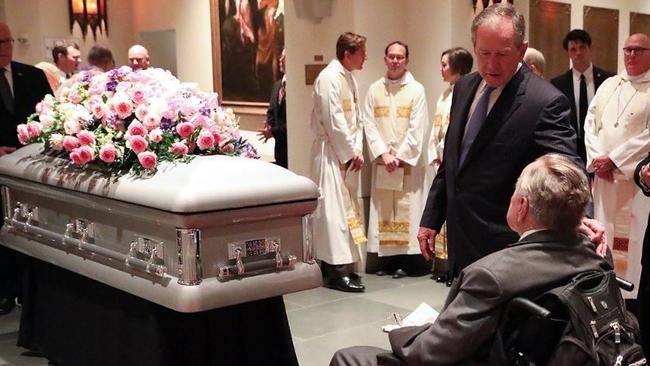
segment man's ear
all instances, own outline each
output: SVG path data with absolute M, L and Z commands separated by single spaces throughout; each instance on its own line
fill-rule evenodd
M 520 196 L 516 198 L 519 202 L 517 213 L 517 218 L 519 222 L 523 222 L 526 218 L 528 215 L 529 209 L 529 205 L 528 198 L 524 196 Z

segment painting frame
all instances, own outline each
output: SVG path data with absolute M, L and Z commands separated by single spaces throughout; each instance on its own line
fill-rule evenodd
M 246 97 L 249 99 L 258 99 L 252 101 L 245 98 L 234 97 L 229 97 L 229 90 L 223 90 L 228 87 L 227 81 L 224 81 L 224 69 L 229 61 L 232 65 L 239 61 L 230 54 L 225 54 L 222 41 L 222 19 L 224 12 L 220 11 L 224 0 L 210 0 L 211 43 L 212 55 L 213 89 L 219 94 L 220 101 L 223 106 L 232 108 L 237 114 L 262 115 L 266 114 L 268 106 L 268 99 L 271 93 L 271 88 L 262 88 L 258 84 L 252 85 L 249 75 L 248 80 L 242 76 L 241 85 L 257 92 L 256 96 L 250 95 Z M 271 67 L 276 69 L 277 57 L 284 43 L 284 26 L 283 22 L 278 22 L 281 36 L 282 35 L 281 43 L 277 42 L 277 37 L 274 37 L 272 45 L 276 52 L 270 54 L 276 59 L 271 61 Z M 274 82 L 276 73 L 273 73 L 273 78 L 269 79 L 268 77 L 264 80 L 267 87 L 270 80 Z M 258 17 L 263 10 L 257 8 L 257 1 L 253 0 Z M 255 33 L 256 40 L 255 47 L 257 47 L 257 33 Z M 284 0 L 278 0 L 283 4 Z M 267 2 L 263 0 L 259 3 Z

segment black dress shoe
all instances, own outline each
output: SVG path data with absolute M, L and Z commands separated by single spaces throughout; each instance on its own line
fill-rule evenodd
M 13 309 L 15 305 L 15 302 L 13 297 L 2 297 L 4 298 L 0 298 L 0 315 L 2 315 L 9 314 Z
M 408 275 L 407 272 L 402 269 L 398 269 L 393 273 L 392 278 L 395 279 L 399 279 L 407 276 Z
M 452 283 L 452 279 L 450 277 L 445 283 L 446 287 L 451 287 Z
M 350 272 L 348 276 L 349 276 L 351 281 L 354 283 L 361 285 L 362 283 L 362 276 L 354 272 Z
M 324 285 L 329 288 L 338 290 L 346 292 L 361 292 L 365 291 L 365 287 L 362 283 L 357 283 L 350 278 L 351 277 L 347 275 L 341 277 L 330 279 Z
M 436 282 L 441 283 L 446 283 L 448 280 L 448 276 L 445 274 L 441 275 L 440 275 L 435 278 Z
M 384 276 L 388 274 L 389 273 L 385 270 L 379 270 L 374 273 L 378 276 Z

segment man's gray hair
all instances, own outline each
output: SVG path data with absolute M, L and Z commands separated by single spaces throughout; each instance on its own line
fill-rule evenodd
M 476 16 L 473 21 L 471 27 L 472 44 L 476 44 L 476 33 L 479 27 L 483 25 L 488 25 L 493 26 L 497 25 L 500 20 L 504 19 L 511 19 L 514 30 L 514 42 L 516 47 L 519 47 L 523 44 L 525 36 L 525 20 L 522 14 L 520 14 L 512 4 L 506 3 L 498 3 L 489 6 Z
M 545 59 L 543 53 L 538 50 L 532 47 L 528 47 L 524 55 L 523 61 L 527 64 L 532 64 L 538 69 L 540 73 L 543 73 L 545 68 Z
M 548 154 L 539 158 L 525 168 L 518 179 L 516 184 L 515 193 L 528 199 L 529 209 L 536 219 L 547 228 L 566 233 L 575 231 L 585 213 L 585 209 L 591 197 L 588 180 L 584 172 L 566 157 L 558 154 Z

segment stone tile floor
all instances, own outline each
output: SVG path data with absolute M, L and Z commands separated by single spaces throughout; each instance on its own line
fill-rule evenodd
M 348 293 L 327 289 L 322 287 L 287 295 L 284 298 L 297 356 L 301 366 L 314 366 L 327 365 L 332 355 L 337 349 L 354 345 L 371 345 L 388 348 L 387 335 L 380 330 L 382 325 L 392 322 L 392 312 L 405 316 L 423 301 L 439 310 L 444 302 L 448 288 L 431 280 L 428 276 L 412 278 L 393 279 L 389 276 L 364 275 L 363 279 L 367 287 L 367 292 L 358 294 Z M 0 316 L 0 366 L 48 366 L 48 361 L 43 358 L 26 356 L 25 349 L 16 347 L 16 343 L 20 314 L 20 309 L 16 308 L 10 315 Z

